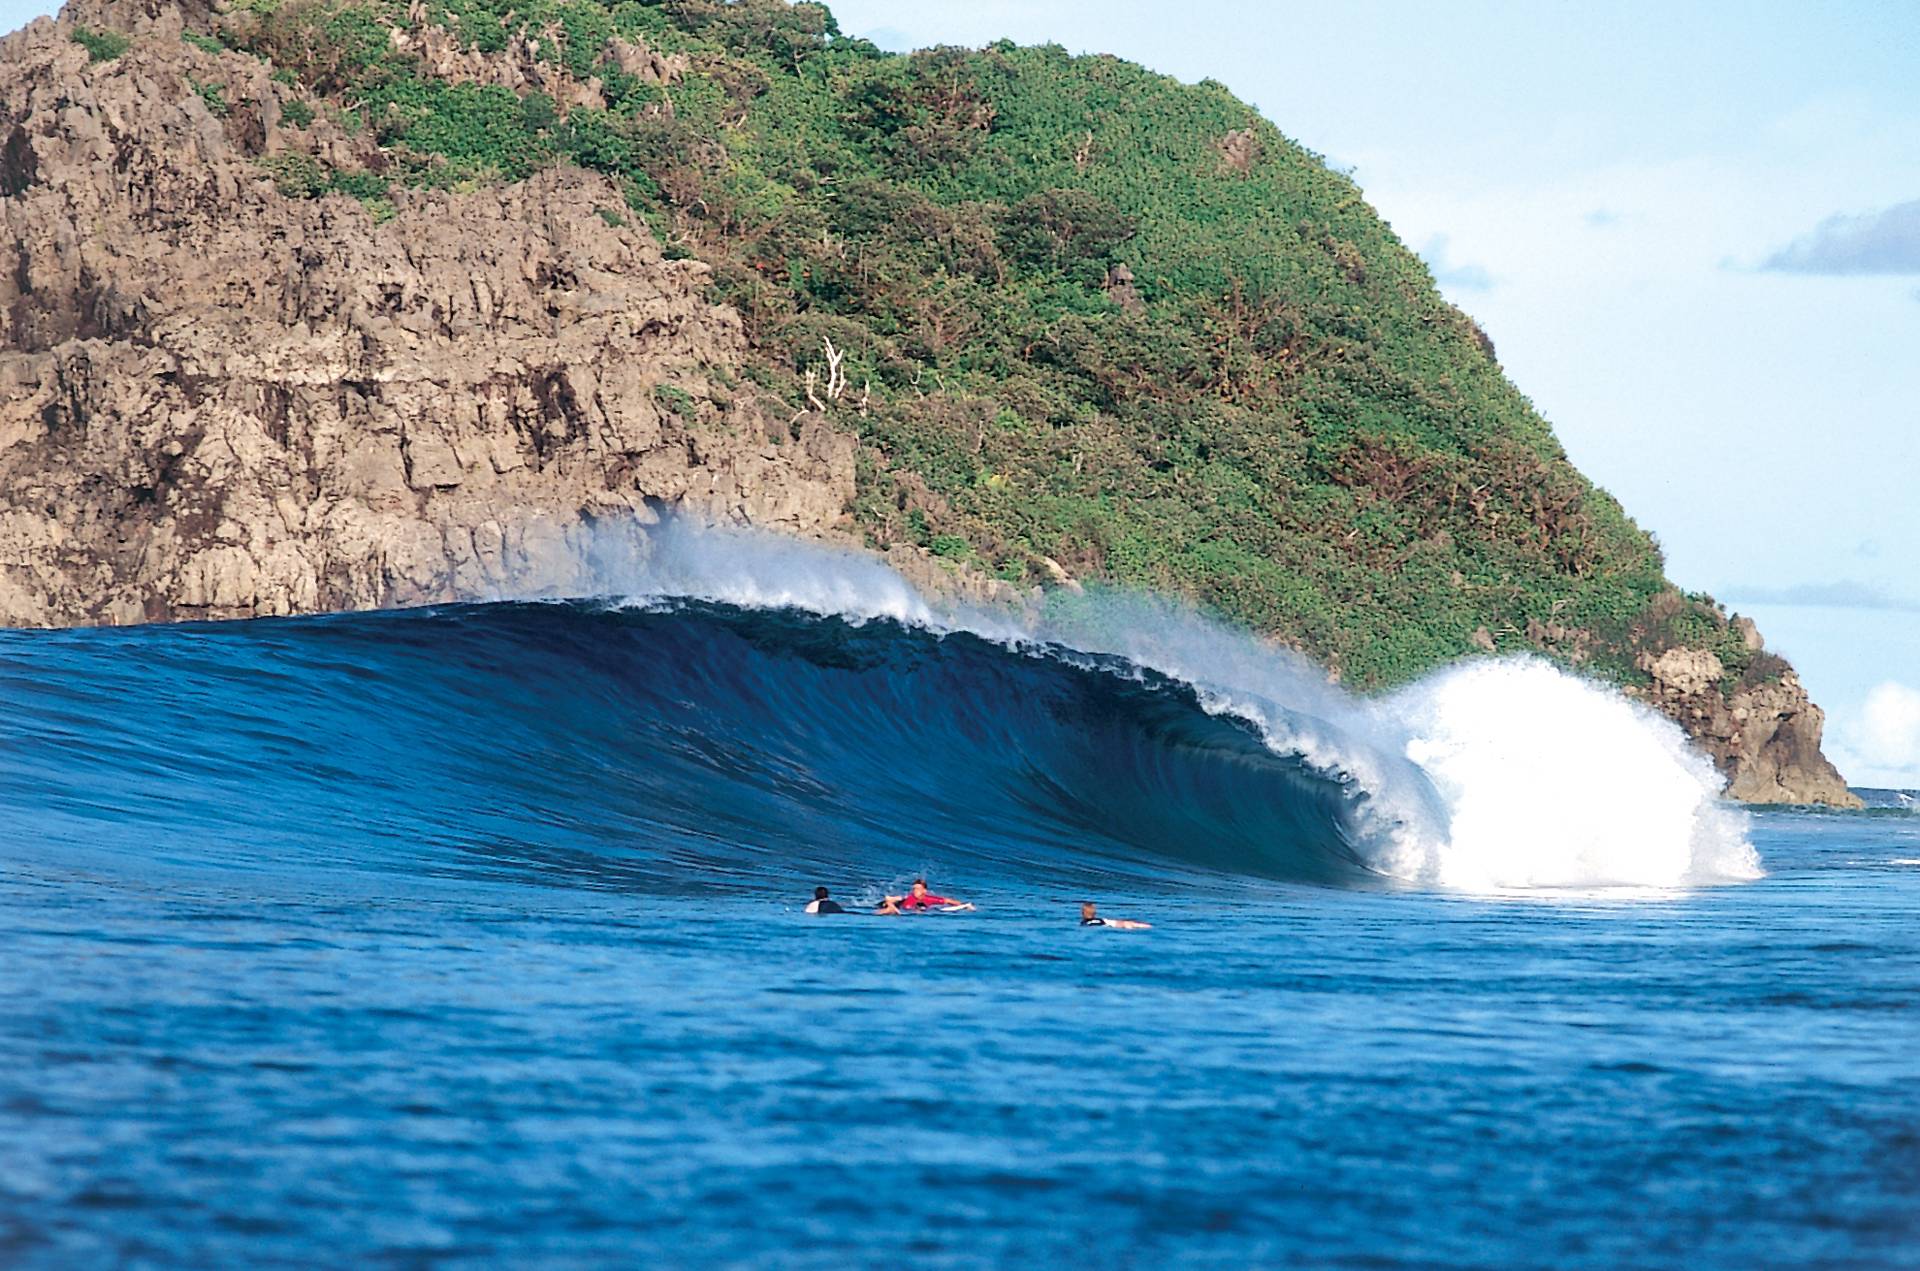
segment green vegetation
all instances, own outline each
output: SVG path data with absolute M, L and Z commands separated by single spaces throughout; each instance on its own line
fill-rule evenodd
M 296 99 L 285 102 L 281 107 L 281 122 L 287 126 L 304 129 L 313 122 L 314 112 L 311 106 L 303 101 Z
M 308 155 L 285 152 L 259 160 L 260 165 L 272 178 L 278 193 L 291 198 L 315 198 L 334 193 L 347 194 L 367 206 L 376 221 L 384 221 L 394 215 L 389 182 L 371 173 L 342 171 L 330 168 Z
M 184 41 L 206 52 L 218 54 L 226 51 L 226 46 L 218 39 L 192 32 L 186 32 L 182 37 Z
M 90 61 L 96 63 L 113 60 L 125 53 L 131 45 L 131 39 L 122 33 L 104 30 L 98 31 L 83 27 L 75 27 L 70 38 L 88 51 Z
M 932 535 L 928 546 L 933 556 L 958 560 L 971 560 L 974 556 L 972 545 L 965 537 L 950 534 Z
M 225 118 L 230 112 L 231 108 L 224 95 L 224 86 L 214 83 L 203 83 L 193 80 L 189 80 L 190 85 L 201 98 L 211 113 L 218 118 Z
M 655 387 L 655 396 L 667 409 L 687 420 L 691 421 L 695 416 L 695 400 L 687 391 L 676 386 L 663 384 Z
M 230 34 L 378 140 L 394 181 L 433 186 L 515 179 L 562 161 L 609 174 L 673 256 L 696 255 L 713 266 L 715 293 L 743 313 L 755 352 L 749 377 L 795 410 L 824 393 L 839 426 L 859 433 L 857 521 L 877 547 L 904 540 L 1018 582 L 1069 573 L 1177 592 L 1321 655 L 1359 686 L 1391 685 L 1476 647 L 1539 648 L 1628 680 L 1637 654 L 1677 637 L 1719 653 L 1732 678 L 1756 673 L 1717 605 L 1671 588 L 1656 543 L 1572 467 L 1545 421 L 1503 375 L 1485 333 L 1438 295 L 1428 271 L 1366 204 L 1358 188 L 1212 81 L 1187 86 L 1120 60 L 1003 44 L 893 56 L 841 34 L 824 6 L 780 0 L 429 0 L 426 13 L 468 49 L 536 59 L 575 80 L 600 79 L 603 104 L 564 109 L 547 95 L 437 79 L 386 33 L 409 22 L 403 0 L 250 0 Z M 629 72 L 618 40 L 686 60 L 664 85 Z M 342 178 L 287 168 L 282 189 L 324 193 Z M 663 386 L 662 403 L 690 414 L 684 392 Z

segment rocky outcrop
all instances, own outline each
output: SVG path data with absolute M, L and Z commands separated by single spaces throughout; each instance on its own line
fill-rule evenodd
M 668 260 L 607 179 L 571 170 L 463 194 L 395 191 L 390 215 L 338 194 L 316 199 L 283 197 L 260 160 L 298 152 L 338 166 L 354 161 L 352 138 L 319 120 L 296 136 L 280 126 L 284 90 L 254 58 L 206 52 L 178 40 L 178 10 L 157 6 L 124 56 L 97 63 L 56 24 L 42 20 L 0 44 L 7 84 L 0 141 L 0 623 L 39 625 L 241 616 L 426 602 L 569 582 L 563 574 L 596 523 L 681 505 L 716 519 L 819 534 L 841 525 L 854 488 L 853 442 L 815 414 L 794 415 L 748 390 L 734 373 L 745 345 L 737 314 L 703 299 L 704 264 Z
M 1821 750 L 1824 716 L 1791 670 L 1781 666 L 1776 677 L 1722 691 L 1723 665 L 1713 652 L 1682 647 L 1640 657 L 1639 664 L 1652 683 L 1639 695 L 1681 725 L 1728 779 L 1728 796 L 1741 802 L 1760 803 L 1820 804 L 1856 808 L 1862 805 Z M 1758 635 L 1747 621 L 1745 631 L 1751 650 L 1760 649 Z

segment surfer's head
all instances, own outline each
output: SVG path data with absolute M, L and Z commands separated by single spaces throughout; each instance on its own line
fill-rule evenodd
M 1081 903 L 1081 919 L 1083 922 L 1093 919 L 1096 915 L 1096 903 L 1091 901 L 1085 901 Z
M 925 896 L 928 892 L 928 885 L 923 878 L 916 878 L 912 884 L 911 889 L 913 896 Z
M 829 896 L 829 889 L 824 886 L 817 886 L 814 890 L 814 899 L 818 900 L 825 899 Z

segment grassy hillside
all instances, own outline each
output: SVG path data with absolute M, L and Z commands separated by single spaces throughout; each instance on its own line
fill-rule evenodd
M 269 161 L 287 194 L 352 193 L 383 214 L 390 185 L 508 181 L 568 161 L 619 176 L 628 204 L 601 214 L 644 217 L 671 247 L 712 263 L 716 292 L 747 316 L 761 386 L 801 409 L 811 395 L 863 440 L 857 521 L 878 547 L 907 539 L 1010 580 L 1048 582 L 1056 570 L 1181 592 L 1319 655 L 1360 686 L 1390 685 L 1479 646 L 1539 648 L 1629 681 L 1636 651 L 1684 642 L 1716 651 L 1734 681 L 1774 673 L 1774 660 L 1748 652 L 1710 600 L 1674 593 L 1653 540 L 1569 464 L 1546 422 L 1503 376 L 1485 334 L 1437 294 L 1430 274 L 1369 208 L 1357 188 L 1212 81 L 1187 86 L 1120 60 L 1008 45 L 892 56 L 841 35 L 824 7 L 771 0 L 424 0 L 425 24 L 445 27 L 456 47 L 533 60 L 553 93 L 449 81 L 429 73 L 400 0 L 244 0 L 211 27 L 211 39 L 267 59 L 309 98 L 283 125 L 323 113 L 378 144 L 364 170 L 337 171 L 299 154 Z M 668 57 L 668 75 L 634 72 L 636 47 Z

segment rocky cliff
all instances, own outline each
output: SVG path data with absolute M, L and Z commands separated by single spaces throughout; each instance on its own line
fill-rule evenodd
M 1637 694 L 1678 722 L 1729 778 L 1728 797 L 1751 803 L 1819 803 L 1841 807 L 1862 806 L 1820 747 L 1825 718 L 1791 669 L 1781 665 L 1774 676 L 1727 691 L 1722 686 L 1727 671 L 1711 651 L 1679 647 L 1640 660 L 1651 682 Z M 1763 647 L 1759 634 L 1750 620 L 1735 621 L 1755 653 Z
M 327 104 L 322 89 L 349 81 L 304 27 L 300 75 L 234 47 L 273 5 L 223 10 L 162 0 L 81 0 L 0 46 L 0 623 L 50 626 L 263 615 L 421 603 L 567 582 L 595 525 L 679 506 L 718 520 L 874 543 L 919 579 L 959 577 L 977 591 L 1006 590 L 987 575 L 1060 583 L 1073 571 L 1140 583 L 1122 527 L 1072 521 L 995 536 L 1036 503 L 1016 490 L 1021 458 L 1094 482 L 1100 499 L 1124 505 L 1098 464 L 1124 462 L 1198 500 L 1232 455 L 1227 425 L 1298 424 L 1289 402 L 1316 356 L 1362 385 L 1354 343 L 1321 343 L 1288 306 L 1194 309 L 1207 332 L 1226 322 L 1220 376 L 1176 389 L 1188 401 L 1232 404 L 1188 469 L 1122 441 L 1104 411 L 1127 412 L 1155 378 L 1099 352 L 1082 328 L 1052 327 L 1033 371 L 1094 378 L 1103 403 L 1040 427 L 1019 417 L 1052 409 L 1024 370 L 999 402 L 950 390 L 936 363 L 978 317 L 946 300 L 915 313 L 912 338 L 866 346 L 870 377 L 851 395 L 838 358 L 867 335 L 854 323 L 803 312 L 795 324 L 834 360 L 802 380 L 789 335 L 715 300 L 708 254 L 755 286 L 775 269 L 730 208 L 664 246 L 634 207 L 638 178 L 543 161 L 518 179 L 459 176 L 443 166 L 422 180 L 381 177 L 423 157 Z M 1381 511 L 1427 503 L 1405 548 L 1329 530 L 1323 492 L 1284 493 L 1318 441 L 1258 436 L 1247 455 L 1301 511 L 1301 525 L 1386 578 L 1419 576 L 1450 597 L 1520 595 L 1511 572 L 1472 580 L 1447 556 L 1471 535 L 1522 545 L 1571 577 L 1597 577 L 1604 513 L 1521 422 L 1525 445 L 1474 441 L 1474 464 L 1508 465 L 1505 485 L 1448 469 L 1388 438 L 1364 436 L 1322 456 L 1331 490 L 1377 527 Z M 635 38 L 607 38 L 597 67 L 552 55 L 558 24 L 479 47 L 412 7 L 373 32 L 367 57 L 399 59 L 424 81 L 500 90 L 513 111 L 575 112 L 573 152 L 594 155 L 614 86 L 627 93 L 630 131 L 664 138 L 659 185 L 689 219 L 721 207 L 722 150 L 701 150 L 672 104 L 689 61 Z M 1727 773 L 1737 799 L 1847 803 L 1853 799 L 1818 749 L 1822 719 L 1789 669 L 1757 676 L 1687 642 L 1641 636 L 1636 693 L 1684 725 Z M 1005 283 L 1020 260 L 1111 305 L 1122 341 L 1174 320 L 1171 300 L 1121 260 L 1083 270 L 1076 253 L 1111 211 L 1052 190 L 974 227 L 906 199 L 873 223 L 980 257 L 954 295 Z M 1470 607 L 1447 600 L 1463 638 L 1457 649 L 1532 647 L 1581 665 L 1586 634 L 1498 623 L 1473 629 Z M 993 122 L 992 108 L 961 95 L 900 133 L 937 156 Z M 1283 568 L 1281 555 L 1219 550 L 1268 532 L 1259 516 L 1219 532 L 1166 527 L 1224 570 Z M 1301 222 L 1339 287 L 1380 286 L 1388 265 Z M 1408 329 L 1452 341 L 1504 393 L 1484 338 L 1457 314 L 1436 308 Z M 1244 181 L 1278 145 L 1242 129 L 1230 164 L 1205 147 L 1206 180 Z M 1276 630 L 1335 664 L 1356 644 L 1336 613 L 1327 632 Z M 1324 592 L 1262 575 L 1247 594 L 1322 605 Z M 1455 412 L 1445 375 L 1435 388 L 1368 388 Z M 834 229 L 807 229 L 809 250 L 850 259 Z M 1321 569 L 1328 548 L 1305 540 L 1284 568 Z M 1084 172 L 1101 151 L 1090 128 L 1071 159 Z M 744 115 L 720 98 L 716 129 L 740 128 Z M 887 285 L 903 296 L 919 284 L 909 271 Z M 1239 507 L 1246 477 L 1221 477 Z M 861 257 L 859 282 L 883 276 Z
M 41 625 L 243 616 L 416 603 L 497 591 L 580 558 L 567 542 L 598 518 L 650 515 L 653 500 L 806 534 L 841 524 L 854 489 L 853 444 L 814 414 L 773 413 L 737 378 L 744 341 L 738 314 L 702 299 L 704 264 L 667 258 L 606 178 L 569 169 L 459 194 L 397 190 L 389 212 L 340 193 L 316 199 L 284 197 L 260 159 L 309 152 L 351 162 L 355 140 L 320 121 L 291 148 L 280 125 L 283 90 L 259 60 L 182 43 L 179 10 L 164 7 L 132 24 L 140 36 L 123 55 L 96 63 L 65 27 L 43 20 L 4 41 L 0 217 L 13 258 L 0 275 L 0 622 Z M 248 107 L 215 113 L 207 86 Z

